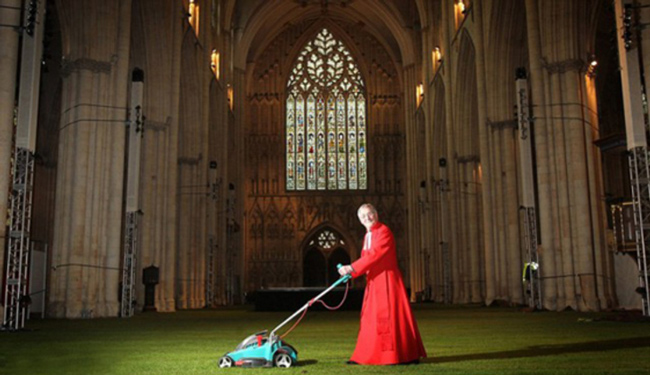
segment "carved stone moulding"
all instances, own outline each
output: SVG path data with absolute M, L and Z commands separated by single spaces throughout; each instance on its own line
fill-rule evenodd
M 90 71 L 94 73 L 104 73 L 109 74 L 111 71 L 113 63 L 112 62 L 102 61 L 86 58 L 80 58 L 73 61 L 69 61 L 64 59 L 62 62 L 61 75 L 64 77 L 68 77 L 70 74 L 84 70 Z

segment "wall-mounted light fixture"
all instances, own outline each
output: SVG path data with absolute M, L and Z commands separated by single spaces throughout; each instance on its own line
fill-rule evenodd
M 432 52 L 432 62 L 433 74 L 435 74 L 440 66 L 442 62 L 442 55 L 441 50 L 439 46 L 435 46 Z
M 418 107 L 421 103 L 423 99 L 424 95 L 424 87 L 423 83 L 420 82 L 416 87 L 416 102 Z
M 234 91 L 231 85 L 229 83 L 227 86 L 227 98 L 229 107 L 232 112 L 234 109 Z
M 458 0 L 457 5 L 459 10 L 461 14 L 466 14 L 466 8 L 464 3 L 463 0 Z
M 211 56 L 211 61 L 210 65 L 213 72 L 217 80 L 221 79 L 220 78 L 220 53 L 215 49 L 213 49 Z
M 465 4 L 464 0 L 454 0 L 454 11 L 455 15 L 456 27 L 458 29 L 462 23 L 465 17 L 468 10 L 468 9 Z
M 598 63 L 595 57 L 596 56 L 592 56 L 590 60 L 591 60 L 587 69 L 587 76 L 591 78 L 595 77 L 596 73 L 596 70 Z
M 442 54 L 440 48 L 441 47 L 436 46 L 434 49 L 433 53 L 434 57 L 434 61 L 438 63 L 442 62 Z
M 188 19 L 189 24 L 191 25 L 195 32 L 198 38 L 199 32 L 199 5 L 194 1 L 196 0 L 189 0 Z

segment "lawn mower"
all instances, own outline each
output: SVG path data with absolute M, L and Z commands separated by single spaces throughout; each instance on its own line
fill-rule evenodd
M 297 350 L 285 341 L 284 337 L 290 333 L 297 325 L 304 316 L 308 308 L 318 301 L 331 311 L 337 309 L 342 305 L 346 298 L 349 285 L 346 285 L 346 291 L 342 301 L 338 306 L 334 307 L 327 306 L 320 298 L 321 298 L 337 286 L 348 282 L 351 278 L 350 274 L 341 277 L 329 287 L 308 302 L 279 325 L 273 329 L 269 336 L 267 330 L 261 331 L 253 334 L 244 339 L 233 351 L 227 353 L 219 359 L 218 363 L 220 368 L 227 368 L 235 366 L 242 367 L 274 367 L 288 368 L 294 365 L 297 361 Z M 281 336 L 277 334 L 278 330 L 296 317 L 302 312 L 302 315 L 287 332 Z M 337 268 L 341 267 L 340 263 Z

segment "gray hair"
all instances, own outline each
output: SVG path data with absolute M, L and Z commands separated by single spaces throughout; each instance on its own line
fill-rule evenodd
M 357 212 L 357 214 L 358 216 L 361 210 L 361 209 L 366 208 L 373 212 L 377 217 L 378 215 L 377 209 L 371 204 L 369 203 L 363 203 L 359 208 Z

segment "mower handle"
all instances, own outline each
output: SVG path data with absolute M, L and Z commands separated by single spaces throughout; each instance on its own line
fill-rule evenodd
M 347 274 L 338 279 L 337 282 L 333 285 L 337 285 L 341 283 L 339 282 L 344 279 L 343 283 L 344 282 L 346 282 L 351 279 L 351 275 L 349 274 Z M 338 271 L 343 265 L 339 263 L 339 264 L 336 265 Z
M 274 328 L 269 337 L 270 340 L 273 340 L 275 333 L 284 325 L 292 320 L 300 313 L 311 306 L 315 302 L 328 293 L 337 286 L 350 280 L 352 276 L 348 274 L 343 276 L 342 276 L 328 288 L 317 296 L 309 301 L 293 314 L 278 326 Z M 337 269 L 341 268 L 343 264 L 338 264 Z

